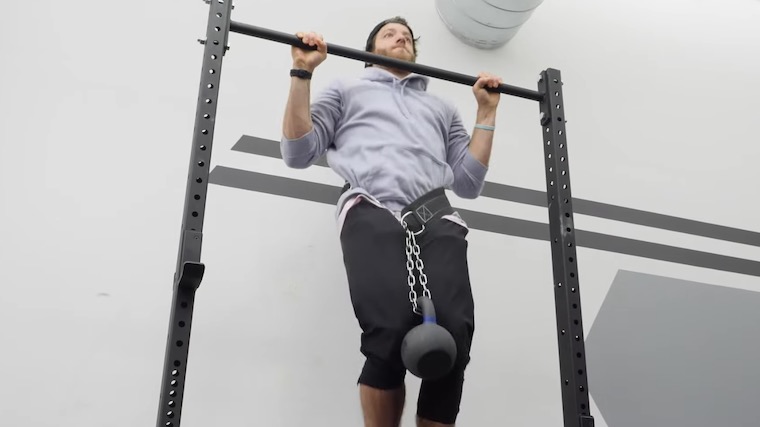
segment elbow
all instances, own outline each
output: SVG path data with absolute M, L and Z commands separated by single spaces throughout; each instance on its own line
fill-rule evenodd
M 313 163 L 310 159 L 302 157 L 283 157 L 283 160 L 286 166 L 290 168 L 297 169 L 305 169 L 309 167 Z
M 461 190 L 457 192 L 455 190 L 455 194 L 460 197 L 464 199 L 475 199 L 480 196 L 481 191 L 477 189 L 469 189 L 467 190 Z
M 482 182 L 480 185 L 475 185 L 475 183 L 468 183 L 468 185 L 462 185 L 454 186 L 453 189 L 454 193 L 459 197 L 465 199 L 476 199 L 482 192 L 483 186 Z

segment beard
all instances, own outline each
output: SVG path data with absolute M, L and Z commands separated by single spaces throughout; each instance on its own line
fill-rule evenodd
M 415 62 L 415 55 L 411 52 L 410 52 L 406 46 L 393 46 L 393 47 L 381 49 L 376 49 L 376 53 L 385 56 L 393 58 L 410 62 Z

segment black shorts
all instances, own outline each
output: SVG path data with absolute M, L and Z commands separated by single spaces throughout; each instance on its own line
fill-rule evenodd
M 367 357 L 358 382 L 378 389 L 393 389 L 402 386 L 406 373 L 400 351 L 403 338 L 410 329 L 421 323 L 421 317 L 413 312 L 409 299 L 408 272 L 406 265 L 405 230 L 392 213 L 363 200 L 348 211 L 341 232 L 341 244 L 354 312 L 362 330 L 360 351 Z M 447 219 L 436 218 L 425 224 L 425 231 L 416 237 L 436 312 L 437 322 L 452 334 L 457 345 L 457 359 L 451 373 L 440 379 L 422 382 L 418 401 L 417 414 L 425 419 L 453 425 L 459 412 L 465 369 L 470 359 L 470 351 L 474 330 L 474 307 L 467 262 L 467 228 Z M 416 290 L 418 296 L 422 296 L 422 290 L 417 280 Z

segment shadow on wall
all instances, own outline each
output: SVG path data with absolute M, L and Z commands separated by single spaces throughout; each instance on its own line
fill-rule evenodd
M 590 392 L 609 427 L 663 426 L 714 427 L 755 427 L 760 419 L 760 370 L 757 366 L 757 356 L 760 352 L 760 293 L 627 271 L 619 271 L 587 336 L 586 343 L 589 385 Z

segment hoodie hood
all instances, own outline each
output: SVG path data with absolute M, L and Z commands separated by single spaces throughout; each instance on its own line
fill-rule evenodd
M 412 73 L 401 79 L 400 79 L 390 72 L 384 69 L 375 67 L 369 67 L 364 70 L 360 78 L 366 80 L 389 84 L 393 86 L 393 96 L 396 103 L 406 118 L 411 118 L 412 114 L 409 107 L 405 101 L 405 91 L 409 89 L 425 92 L 429 82 L 429 78 L 422 75 Z
M 360 78 L 372 81 L 383 82 L 396 83 L 405 88 L 407 87 L 413 89 L 424 91 L 426 91 L 430 79 L 428 77 L 421 75 L 412 73 L 402 79 L 400 79 L 387 70 L 376 67 L 367 67 Z

